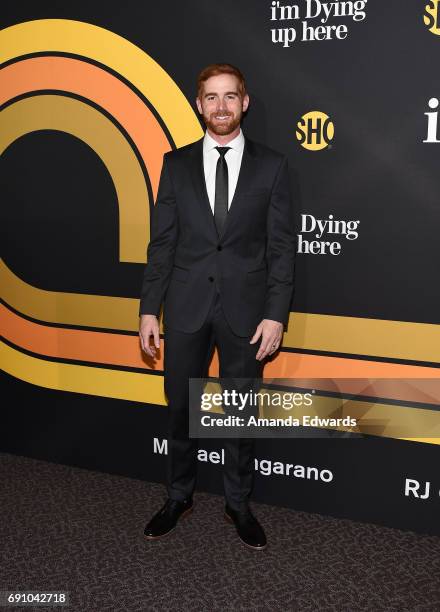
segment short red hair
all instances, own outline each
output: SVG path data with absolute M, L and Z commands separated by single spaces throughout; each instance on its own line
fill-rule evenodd
M 246 93 L 245 79 L 241 71 L 236 67 L 230 64 L 224 63 L 217 63 L 215 64 L 211 64 L 205 67 L 199 74 L 197 80 L 197 94 L 199 98 L 205 81 L 214 76 L 217 76 L 221 74 L 231 74 L 237 77 L 238 81 L 238 88 L 242 99 Z

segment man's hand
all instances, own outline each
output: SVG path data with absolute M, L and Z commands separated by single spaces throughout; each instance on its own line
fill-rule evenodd
M 150 356 L 154 358 L 156 355 L 156 348 L 160 349 L 159 323 L 157 317 L 151 314 L 142 314 L 140 318 L 139 334 L 142 350 Z M 150 337 L 153 336 L 154 342 L 154 346 L 150 344 Z
M 283 323 L 276 321 L 267 319 L 263 319 L 258 326 L 254 335 L 250 341 L 251 344 L 255 343 L 262 335 L 262 340 L 255 359 L 262 361 L 267 355 L 272 355 L 279 347 L 281 343 L 283 331 Z

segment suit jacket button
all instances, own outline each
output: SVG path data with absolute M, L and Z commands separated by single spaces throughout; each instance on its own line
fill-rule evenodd
M 222 250 L 222 246 L 220 245 L 218 245 L 217 248 L 218 251 L 221 251 Z
M 211 276 L 207 278 L 209 279 L 208 280 L 211 282 L 215 281 L 213 280 L 215 279 Z

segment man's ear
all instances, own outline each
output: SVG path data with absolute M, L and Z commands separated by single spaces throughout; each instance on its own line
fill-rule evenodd
M 242 106 L 243 112 L 247 112 L 245 111 L 247 110 L 249 105 L 250 99 L 248 94 L 245 94 L 244 98 L 243 99 Z
M 196 100 L 196 105 L 200 114 L 202 114 L 203 113 L 201 103 L 199 97 L 197 97 Z

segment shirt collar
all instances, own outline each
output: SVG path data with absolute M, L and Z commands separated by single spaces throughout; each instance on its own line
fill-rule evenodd
M 242 152 L 244 145 L 244 137 L 241 127 L 239 134 L 232 140 L 225 145 L 233 149 L 238 152 Z M 205 154 L 213 149 L 220 144 L 216 141 L 209 135 L 208 130 L 205 131 L 203 146 L 203 151 Z

